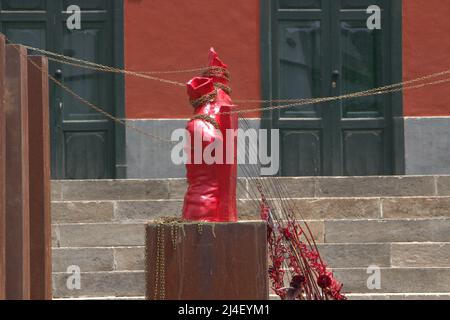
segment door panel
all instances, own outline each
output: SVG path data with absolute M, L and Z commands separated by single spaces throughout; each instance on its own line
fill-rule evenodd
M 341 93 L 344 94 L 372 89 L 373 88 L 380 87 L 383 83 L 383 46 L 381 33 L 367 29 L 366 20 L 357 20 L 355 21 L 341 21 L 340 24 L 341 35 L 340 39 L 341 51 L 342 85 Z M 350 99 L 342 102 L 343 118 L 374 118 L 383 116 L 383 96 L 372 96 L 370 97 L 363 97 L 356 99 Z
M 283 130 L 281 138 L 282 140 L 282 147 L 283 152 L 281 156 L 283 160 L 282 175 L 287 176 L 293 176 L 297 175 L 306 176 L 318 176 L 321 170 L 322 156 L 322 132 L 319 130 Z M 290 147 L 294 145 L 298 147 L 294 149 Z
M 3 0 L 1 4 L 1 9 L 4 10 L 45 10 L 46 8 L 46 0 Z
M 79 178 L 96 176 L 100 177 L 104 177 L 107 173 L 104 166 L 101 164 L 107 161 L 106 157 L 108 153 L 106 147 L 108 144 L 108 135 L 107 131 L 96 131 L 86 132 L 74 131 L 76 132 L 66 131 L 65 134 L 65 169 L 67 178 Z
M 8 21 L 3 23 L 3 31 L 6 36 L 12 41 L 17 41 L 14 39 L 20 39 L 22 43 L 26 44 L 30 46 L 41 48 L 45 48 L 47 43 L 46 38 L 46 22 L 14 22 Z
M 383 161 L 383 130 L 343 130 L 344 150 L 344 175 L 349 176 L 378 175 L 382 174 L 384 162 Z M 370 162 L 366 160 L 370 158 Z
M 99 179 L 111 177 L 114 169 L 112 159 L 113 140 L 108 138 L 113 132 L 113 126 L 105 117 L 81 102 L 69 93 L 61 90 L 61 100 L 62 104 L 61 115 L 61 134 L 64 138 L 61 142 L 64 153 L 62 173 L 66 179 Z M 110 65 L 111 61 L 101 48 L 108 47 L 107 26 L 104 22 L 84 22 L 82 30 L 71 31 L 65 28 L 62 37 L 62 47 L 65 55 L 84 60 L 97 62 L 103 64 Z M 74 67 L 69 65 L 61 65 L 63 83 L 82 97 L 110 113 L 114 113 L 113 106 L 110 93 L 113 85 L 111 76 L 106 73 L 100 73 L 92 70 Z
M 331 41 L 334 49 L 339 53 L 332 57 L 333 68 L 339 71 L 339 77 L 336 88 L 332 89 L 332 95 L 340 95 L 367 90 L 386 85 L 391 83 L 389 63 L 390 45 L 386 40 L 390 32 L 390 27 L 386 20 L 382 20 L 382 30 L 368 30 L 367 25 L 368 16 L 366 9 L 371 5 L 376 4 L 383 10 L 382 17 L 386 17 L 389 12 L 389 5 L 387 1 L 379 1 L 363 0 L 359 1 L 341 0 L 331 2 L 332 25 L 337 26 L 336 31 Z M 391 124 L 390 102 L 387 95 L 378 95 L 374 96 L 342 100 L 332 105 L 337 112 L 333 117 L 334 129 L 331 133 L 334 138 L 333 148 L 334 158 L 333 171 L 335 175 L 380 175 L 393 173 L 390 156 L 392 145 L 390 128 Z
M 101 179 L 113 177 L 114 173 L 113 151 L 114 145 L 114 139 L 110 138 L 114 135 L 114 128 L 111 121 L 83 103 L 71 94 L 57 87 L 55 89 L 59 98 L 59 114 L 61 126 L 59 130 L 59 149 L 63 150 L 59 162 L 61 166 L 59 170 L 61 175 L 66 179 Z M 63 5 L 57 9 L 61 11 L 61 32 L 59 40 L 61 44 L 60 49 L 64 55 L 83 60 L 90 61 L 106 65 L 113 65 L 113 56 L 110 50 L 104 50 L 112 45 L 111 32 L 112 25 L 110 16 L 103 14 L 111 9 L 106 1 L 63 1 Z M 109 113 L 114 115 L 114 104 L 112 100 L 113 79 L 110 74 L 73 66 L 56 64 L 61 71 L 61 81 L 80 96 Z M 80 6 L 82 11 L 82 28 L 78 30 L 69 30 L 66 25 L 68 15 L 64 11 L 70 4 L 76 4 Z
M 75 4 L 79 6 L 82 11 L 86 11 L 107 10 L 109 9 L 109 3 L 112 1 L 108 0 L 80 0 L 76 1 L 70 0 L 64 0 L 62 1 L 63 5 L 63 8 L 67 8 L 70 6 Z
M 272 5 L 272 95 L 273 99 L 312 98 L 341 95 L 375 88 L 391 83 L 390 48 L 388 36 L 390 32 L 390 8 L 389 1 L 381 0 L 273 0 Z M 391 158 L 392 139 L 391 126 L 390 97 L 379 95 L 368 97 L 362 97 L 327 103 L 295 107 L 274 112 L 272 118 L 272 127 L 280 128 L 281 169 L 279 174 L 296 176 L 311 175 L 379 175 L 392 173 Z M 366 9 L 373 4 L 379 5 L 382 10 L 382 30 L 368 30 Z
M 96 105 L 101 105 L 108 112 L 112 112 L 112 106 L 108 98 L 111 96 L 107 94 L 111 82 L 108 75 L 104 73 L 100 73 L 92 70 L 75 67 L 68 65 L 62 65 L 64 83 L 82 97 Z M 71 32 L 65 31 L 63 37 L 63 42 L 64 54 L 73 57 L 84 60 L 95 61 L 106 64 L 108 62 L 101 56 L 100 49 L 107 44 L 104 37 L 105 29 L 93 26 L 85 27 L 88 29 Z M 64 106 L 63 116 L 65 121 L 105 119 L 104 117 L 94 110 L 85 105 L 80 103 L 74 96 L 67 92 L 63 92 Z
M 319 97 L 321 92 L 320 88 L 321 78 L 321 28 L 320 21 L 306 21 L 301 23 L 285 22 L 280 22 L 279 63 L 279 81 L 280 85 L 279 96 L 283 99 L 298 99 Z M 280 118 L 320 118 L 320 108 L 316 105 L 309 105 L 280 111 Z
M 276 12 L 277 22 L 273 29 L 278 31 L 273 34 L 274 56 L 273 70 L 274 78 L 273 85 L 273 99 L 301 99 L 316 98 L 330 95 L 329 87 L 324 85 L 324 79 L 326 79 L 330 61 L 326 59 L 325 53 L 328 49 L 329 44 L 327 43 L 329 22 L 327 17 L 329 13 L 328 7 L 322 5 L 322 1 L 316 0 L 309 1 L 281 1 L 274 4 Z M 331 169 L 323 160 L 331 156 L 330 139 L 324 135 L 323 130 L 329 120 L 329 115 L 324 110 L 324 105 L 317 104 L 313 105 L 304 105 L 287 109 L 275 110 L 273 119 L 274 127 L 279 128 L 282 150 L 280 174 L 285 175 L 319 175 L 326 174 Z
M 301 1 L 295 0 L 280 0 L 279 3 L 279 7 L 281 10 L 286 9 L 321 9 L 321 1 L 319 0 L 305 0 Z
M 0 29 L 11 41 L 45 49 L 72 57 L 108 65 L 115 65 L 115 50 L 104 49 L 114 47 L 113 20 L 115 16 L 113 9 L 120 10 L 119 1 L 95 0 L 76 1 L 72 0 L 57 1 L 51 0 L 0 0 L 1 13 L 0 18 Z M 50 81 L 50 98 L 52 137 L 52 179 L 94 179 L 113 178 L 115 174 L 115 132 L 113 123 L 102 115 L 90 108 L 54 83 Z M 115 79 L 111 74 L 99 72 L 50 61 L 49 66 L 50 73 L 65 85 L 83 98 L 111 114 L 115 114 L 117 108 Z M 81 30 L 68 30 L 66 23 L 69 14 L 65 10 L 71 5 L 79 5 L 82 10 Z
M 355 10 L 365 11 L 369 6 L 373 5 L 377 5 L 381 7 L 386 9 L 388 7 L 384 6 L 387 2 L 384 0 L 335 0 L 332 2 L 335 2 L 339 4 L 341 9 Z

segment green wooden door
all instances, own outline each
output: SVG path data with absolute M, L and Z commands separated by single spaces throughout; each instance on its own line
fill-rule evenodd
M 101 0 L 63 0 L 59 1 L 49 0 L 0 0 L 1 10 L 0 22 L 2 31 L 11 41 L 45 49 L 72 57 L 108 65 L 115 65 L 122 54 L 117 54 L 117 46 L 114 38 L 117 20 L 115 14 L 117 10 L 121 11 L 121 1 Z M 114 123 L 86 106 L 54 83 L 50 82 L 51 93 L 52 155 L 52 176 L 57 179 L 102 179 L 117 177 L 116 134 Z M 82 97 L 112 114 L 119 114 L 123 104 L 119 92 L 121 80 L 113 75 L 75 67 L 50 61 L 50 73 Z M 66 11 L 70 5 L 78 5 L 81 9 L 81 30 L 67 28 L 67 20 L 70 15 Z
M 273 99 L 313 98 L 339 95 L 369 89 L 392 83 L 391 18 L 391 2 L 386 0 L 280 0 L 269 2 L 271 14 L 270 38 L 272 59 L 270 65 L 271 83 L 269 89 Z M 272 127 L 280 129 L 281 175 L 294 176 L 337 175 L 376 175 L 391 174 L 393 170 L 392 147 L 393 149 L 391 95 L 359 98 L 330 103 L 304 106 L 275 111 L 271 115 Z M 382 29 L 370 30 L 367 26 L 367 7 L 377 4 L 382 10 Z

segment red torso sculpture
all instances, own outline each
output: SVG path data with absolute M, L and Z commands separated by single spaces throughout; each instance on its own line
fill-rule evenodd
M 188 82 L 187 86 L 190 99 L 195 109 L 193 118 L 189 122 L 186 128 L 190 136 L 190 143 L 187 147 L 189 160 L 186 166 L 187 172 L 188 189 L 185 197 L 183 211 L 183 219 L 197 221 L 232 222 L 237 221 L 236 198 L 237 164 L 237 139 L 234 134 L 232 139 L 227 139 L 227 130 L 235 130 L 239 127 L 236 113 L 229 113 L 234 107 L 229 95 L 228 80 L 228 72 L 225 65 L 219 60 L 216 53 L 211 48 L 210 55 L 210 69 L 203 75 L 206 77 L 197 77 Z M 202 155 L 206 148 L 214 143 L 223 147 L 222 163 L 210 163 L 204 159 Z M 202 137 L 201 146 L 196 146 L 195 135 Z M 200 153 L 201 161 L 195 161 L 195 152 Z M 226 159 L 232 159 L 231 163 Z
M 188 93 L 195 110 L 194 115 L 187 127 L 190 138 L 187 148 L 190 163 L 186 165 L 187 171 L 188 189 L 184 200 L 183 217 L 187 220 L 196 221 L 233 222 L 237 220 L 236 203 L 237 159 L 237 138 L 227 139 L 227 130 L 237 130 L 238 124 L 236 113 L 230 113 L 234 107 L 229 95 L 231 91 L 228 86 L 229 75 L 226 66 L 218 58 L 216 53 L 211 48 L 209 70 L 201 77 L 193 78 L 187 85 Z M 283 198 L 279 198 L 279 205 L 273 205 L 267 202 L 266 192 L 271 192 L 271 188 L 257 182 L 256 186 L 261 197 L 261 218 L 267 221 L 268 229 L 267 239 L 271 264 L 269 275 L 272 282 L 272 289 L 283 299 L 327 299 L 341 300 L 347 298 L 341 293 L 342 284 L 335 279 L 332 273 L 322 261 L 310 229 L 304 220 L 305 229 L 297 220 L 297 216 L 290 205 L 286 207 Z M 205 161 L 204 155 L 218 142 L 223 145 L 222 164 Z M 200 154 L 199 161 L 195 162 L 196 151 Z M 231 154 L 233 162 L 226 163 Z M 196 143 L 195 135 L 201 136 Z M 289 286 L 285 287 L 288 279 Z

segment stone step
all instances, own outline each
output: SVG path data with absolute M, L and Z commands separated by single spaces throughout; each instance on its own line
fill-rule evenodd
M 379 294 L 347 294 L 347 298 L 350 300 L 450 300 L 450 293 L 416 293 L 404 294 L 383 293 Z M 145 296 L 129 297 L 117 297 L 107 296 L 105 297 L 92 297 L 70 298 L 56 298 L 53 300 L 145 300 Z M 278 296 L 274 295 L 270 295 L 269 298 L 271 300 L 280 300 Z
M 378 294 L 348 294 L 347 297 L 350 300 L 450 300 L 450 293 L 410 293 L 406 294 L 400 293 L 380 293 Z
M 144 262 L 145 250 L 143 246 L 137 246 L 133 247 L 107 247 L 75 248 L 53 248 L 52 251 L 53 272 L 66 272 L 70 266 L 78 266 L 82 272 L 111 271 L 143 271 L 145 268 Z
M 67 285 L 68 281 L 70 284 L 72 274 L 64 273 L 53 273 L 53 297 L 58 298 L 83 297 L 130 297 L 145 296 L 145 273 L 141 271 L 124 271 L 122 272 L 82 272 L 80 275 L 80 288 L 77 289 Z
M 347 198 L 298 198 L 290 199 L 292 203 L 304 219 L 311 220 L 346 219 L 375 219 L 379 218 L 390 219 L 435 218 L 450 218 L 450 197 L 395 197 L 377 198 L 373 197 L 365 198 L 361 197 Z M 85 223 L 141 220 L 145 221 L 167 216 L 178 216 L 182 213 L 183 200 L 159 200 L 109 201 L 52 201 L 52 207 L 53 223 Z M 241 218 L 258 219 L 258 205 L 252 200 L 240 199 L 238 203 L 238 211 Z
M 380 268 L 380 289 L 369 289 L 367 283 L 374 274 L 368 272 L 366 268 L 339 269 L 337 268 L 332 270 L 336 278 L 344 284 L 344 292 L 355 294 L 394 293 L 402 294 L 411 293 L 450 293 L 450 268 Z
M 52 226 L 52 247 L 103 247 L 126 246 L 143 246 L 145 243 L 145 223 L 75 223 L 73 224 L 57 224 Z
M 113 296 L 103 296 L 101 297 L 83 297 L 63 298 L 55 298 L 55 297 L 51 300 L 62 301 L 74 300 L 77 301 L 90 300 L 94 301 L 107 300 L 105 301 L 114 300 L 119 300 L 117 301 L 124 300 L 129 300 L 133 301 L 134 300 L 138 301 L 141 300 L 145 300 L 145 296 L 134 296 L 136 297 L 131 296 L 127 297 Z
M 367 295 L 383 295 L 391 296 L 395 294 L 398 296 L 430 294 L 443 295 L 450 293 L 450 268 L 381 268 L 380 271 L 381 278 L 380 289 L 369 289 L 367 285 L 368 278 L 372 275 L 367 273 L 367 268 L 341 269 L 337 268 L 333 270 L 336 278 L 345 284 L 344 291 L 356 297 L 367 297 Z M 87 297 L 108 297 L 112 296 L 123 297 L 137 297 L 145 295 L 145 273 L 141 271 L 121 271 L 119 272 L 82 272 L 80 275 L 80 289 L 71 289 L 67 284 L 71 281 L 72 274 L 64 273 L 53 273 L 54 298 Z
M 328 220 L 324 221 L 324 243 L 379 243 L 402 242 L 450 242 L 450 219 L 440 219 L 402 219 L 398 220 L 394 219 L 352 220 Z
M 371 177 L 301 177 L 265 178 L 264 184 L 268 178 L 283 186 L 288 192 L 288 196 L 297 198 L 310 197 L 378 197 L 401 196 L 450 196 L 450 176 L 375 176 Z M 72 181 L 52 181 L 52 200 L 136 200 L 183 199 L 186 186 L 185 179 L 170 179 L 158 180 L 94 180 Z M 245 189 L 255 184 L 251 181 L 242 179 L 238 186 L 243 189 L 237 194 L 246 194 Z
M 450 242 L 450 219 L 375 219 L 373 220 L 321 220 L 307 221 L 315 240 L 319 243 L 380 243 L 403 242 Z M 52 239 L 53 247 L 86 247 L 143 246 L 145 237 L 145 222 L 112 222 L 110 223 L 86 223 L 54 224 L 52 230 Z
M 428 268 L 432 267 L 445 268 L 450 268 L 450 243 L 375 243 L 371 244 L 319 244 L 318 248 L 325 263 L 334 268 L 367 268 L 374 265 L 380 267 L 409 268 Z M 70 266 L 78 266 L 84 272 L 109 271 L 142 271 L 146 268 L 144 262 L 145 250 L 143 246 L 135 247 L 103 247 L 81 248 L 53 248 L 53 272 L 66 272 Z
M 52 246 L 56 248 L 102 247 L 116 247 L 145 246 L 145 228 L 146 222 L 112 222 L 110 223 L 80 223 L 54 224 L 52 227 Z M 319 243 L 323 242 L 324 236 L 323 232 L 324 228 L 323 221 L 309 221 L 308 224 L 315 240 Z
M 79 201 L 122 200 L 144 200 L 183 199 L 186 188 L 186 179 L 154 179 L 142 180 L 126 179 L 124 180 L 56 180 L 52 181 L 52 200 Z M 245 180 L 241 179 L 237 187 L 245 189 Z
M 346 294 L 346 297 L 350 300 L 450 300 L 450 293 L 410 293 L 406 294 L 386 293 L 379 293 L 377 294 Z M 274 294 L 269 295 L 269 300 L 280 300 L 280 297 Z

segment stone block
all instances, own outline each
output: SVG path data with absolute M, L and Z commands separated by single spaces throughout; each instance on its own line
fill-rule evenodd
M 110 201 L 108 202 L 102 201 L 92 202 L 71 201 L 57 202 L 53 201 L 51 206 L 52 208 L 52 213 L 53 223 L 77 223 L 100 222 L 109 222 L 113 220 L 114 214 L 114 203 Z
M 127 224 L 123 223 L 108 223 L 98 224 L 68 224 L 58 225 L 59 241 L 59 245 L 62 247 L 98 247 L 121 246 L 142 246 L 145 242 L 145 225 L 133 223 Z

